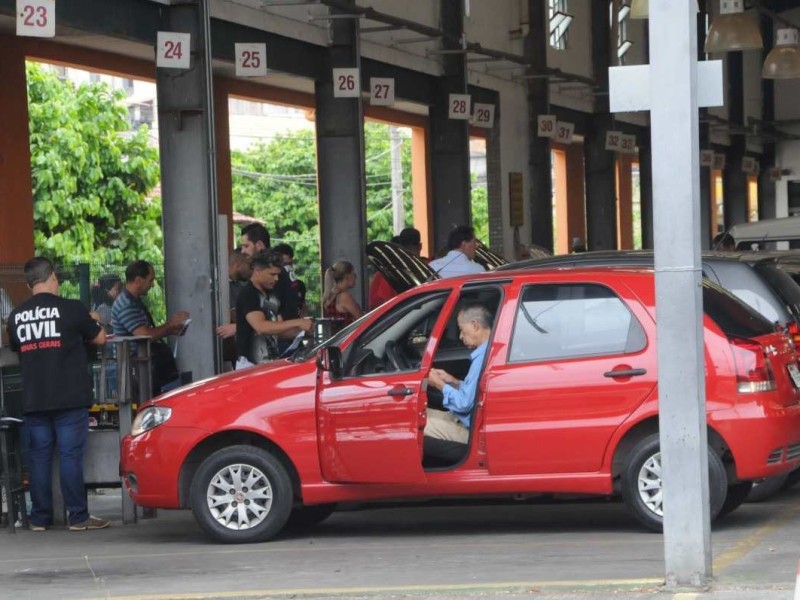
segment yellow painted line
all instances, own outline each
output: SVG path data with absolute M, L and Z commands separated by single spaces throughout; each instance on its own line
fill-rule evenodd
M 287 596 L 336 596 L 358 594 L 377 594 L 409 592 L 414 593 L 434 592 L 483 591 L 506 589 L 517 589 L 566 588 L 582 589 L 598 587 L 606 588 L 617 587 L 653 587 L 663 585 L 664 579 L 619 579 L 574 581 L 566 580 L 542 581 L 522 581 L 512 582 L 430 585 L 323 588 L 294 588 L 190 593 L 168 594 L 151 594 L 128 596 L 118 596 L 110 594 L 106 597 L 115 600 L 205 600 L 231 598 L 263 598 Z
M 764 539 L 768 535 L 791 520 L 800 511 L 800 507 L 796 506 L 792 506 L 779 513 L 778 516 L 765 525 L 756 530 L 751 534 L 746 536 L 735 544 L 732 548 L 724 552 L 714 559 L 712 568 L 715 575 L 718 574 L 745 556 L 758 546 Z

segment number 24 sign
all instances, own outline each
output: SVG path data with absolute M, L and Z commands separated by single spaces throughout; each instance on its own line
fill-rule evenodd
M 18 36 L 41 37 L 55 37 L 55 0 L 17 0 L 16 6 L 17 12 L 16 32 Z
M 170 32 L 160 31 L 157 33 L 156 66 L 162 68 L 190 69 L 191 60 L 191 35 L 187 33 Z

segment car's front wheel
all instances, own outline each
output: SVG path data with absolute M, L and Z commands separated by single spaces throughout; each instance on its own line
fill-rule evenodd
M 284 466 L 278 458 L 264 449 L 243 445 L 238 445 L 216 451 L 203 461 L 195 474 L 191 488 L 191 506 L 196 519 L 203 529 L 216 540 L 225 543 L 244 543 L 265 541 L 275 536 L 286 524 L 292 508 L 293 495 L 291 481 Z
M 626 505 L 640 523 L 654 531 L 663 531 L 663 499 L 661 457 L 658 433 L 638 441 L 629 454 L 622 475 L 622 494 Z M 715 451 L 709 447 L 708 451 L 709 469 L 710 515 L 712 522 L 721 511 L 727 495 L 727 477 L 723 463 Z

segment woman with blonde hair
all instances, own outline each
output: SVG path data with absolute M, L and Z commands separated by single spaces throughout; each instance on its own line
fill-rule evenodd
M 324 280 L 324 291 L 322 304 L 324 317 L 337 319 L 341 320 L 339 328 L 347 325 L 362 316 L 362 310 L 349 291 L 356 284 L 356 274 L 353 266 L 349 261 L 338 261 L 330 268 L 326 270 Z

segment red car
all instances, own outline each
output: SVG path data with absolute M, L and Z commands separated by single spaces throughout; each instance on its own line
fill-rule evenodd
M 253 542 L 271 539 L 288 524 L 312 524 L 328 517 L 337 502 L 464 496 L 505 496 L 544 493 L 620 495 L 639 522 L 658 530 L 662 521 L 653 272 L 645 269 L 581 268 L 566 270 L 510 271 L 437 281 L 410 289 L 340 332 L 329 341 L 294 358 L 216 377 L 166 394 L 142 407 L 122 448 L 122 472 L 133 501 L 145 507 L 191 508 L 203 530 L 221 542 Z M 728 513 L 743 501 L 753 480 L 790 471 L 800 464 L 800 378 L 793 341 L 723 289 L 704 282 L 704 324 L 711 516 Z M 469 350 L 460 343 L 456 319 L 459 306 L 480 300 L 495 316 L 474 410 L 468 444 L 423 439 L 427 407 L 441 401 L 425 378 L 432 365 L 463 378 L 469 366 Z

